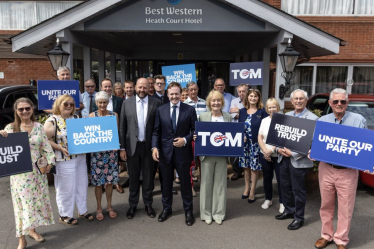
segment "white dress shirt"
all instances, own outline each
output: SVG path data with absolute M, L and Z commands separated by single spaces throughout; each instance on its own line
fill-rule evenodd
M 114 112 L 113 111 L 113 100 L 112 99 L 113 95 L 110 95 L 109 101 L 107 106 L 107 110 L 110 111 Z
M 144 114 L 144 123 L 146 126 L 146 121 L 148 110 L 148 102 L 149 100 L 147 95 L 146 97 L 142 99 L 137 96 L 139 95 L 136 95 L 136 105 L 137 115 L 139 118 L 138 110 L 140 110 L 141 100 L 145 101 L 144 102 L 143 104 Z
M 176 111 L 176 124 L 178 124 L 178 119 L 179 115 L 180 105 L 181 102 L 180 101 L 175 105 L 177 106 Z M 174 103 L 173 105 L 171 101 L 170 103 L 170 116 L 172 119 L 172 115 L 173 109 Z

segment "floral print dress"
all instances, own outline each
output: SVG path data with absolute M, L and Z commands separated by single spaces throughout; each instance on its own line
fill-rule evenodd
M 260 154 L 260 148 L 258 143 L 252 143 L 251 121 L 252 115 L 250 113 L 245 121 L 245 131 L 246 141 L 244 144 L 244 157 L 239 157 L 239 166 L 243 168 L 248 168 L 248 167 L 252 170 L 257 171 L 262 170 L 262 166 L 261 166 L 259 158 Z
M 96 186 L 100 186 L 108 184 L 117 184 L 119 180 L 118 156 L 117 151 L 104 151 L 102 152 L 97 152 L 91 153 L 91 183 Z M 108 116 L 112 116 L 116 115 L 110 111 Z M 97 111 L 95 111 L 95 117 L 99 117 Z
M 48 164 L 55 165 L 55 158 L 53 150 L 49 143 L 43 127 L 40 123 L 34 122 L 33 127 L 29 135 L 30 151 L 33 164 L 33 171 L 31 172 L 12 175 L 10 178 L 11 193 L 12 197 L 16 227 L 16 237 L 28 234 L 29 230 L 44 225 L 54 224 L 54 219 L 50 200 L 47 176 L 44 174 L 39 174 L 36 167 L 35 162 L 42 156 L 46 157 Z M 11 125 L 7 125 L 5 131 L 9 133 L 13 133 L 13 129 Z M 21 132 L 25 131 L 21 127 Z

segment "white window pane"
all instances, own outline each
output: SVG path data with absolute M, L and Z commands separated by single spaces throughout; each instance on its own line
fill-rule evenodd
M 352 86 L 352 93 L 364 93 L 362 94 L 370 93 L 374 93 L 374 67 L 357 67 L 356 65 L 353 69 L 353 80 L 354 82 Z
M 291 81 L 291 86 L 289 90 L 286 94 L 286 97 L 290 97 L 291 92 L 297 89 L 301 89 L 307 92 L 309 97 L 311 95 L 312 91 L 313 71 L 313 66 L 297 66 L 294 71 L 295 72 L 295 76 Z
M 357 7 L 355 11 L 355 14 L 363 14 L 374 15 L 374 0 L 356 0 L 357 2 Z
M 282 0 L 281 5 L 281 9 L 287 12 L 294 15 L 346 15 L 353 14 L 354 0 Z
M 341 88 L 346 89 L 346 82 L 348 71 L 348 67 L 336 66 L 317 66 L 316 88 L 315 93 L 328 93 L 332 91 L 333 89 L 337 88 Z
M 37 2 L 37 13 L 38 23 L 39 23 L 56 15 L 74 6 L 81 2 L 62 2 L 64 3 L 58 2 Z
M 0 29 L 5 30 L 23 30 L 28 28 L 36 24 L 34 6 L 34 2 L 0 2 Z

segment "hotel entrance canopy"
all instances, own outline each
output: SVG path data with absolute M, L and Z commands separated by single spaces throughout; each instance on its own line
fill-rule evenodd
M 43 55 L 54 47 L 57 37 L 62 42 L 64 50 L 73 53 L 73 44 L 87 48 L 93 48 L 122 56 L 124 60 L 177 60 L 186 61 L 219 60 L 234 61 L 236 57 L 256 51 L 262 51 L 260 58 L 264 61 L 264 67 L 270 63 L 270 48 L 277 47 L 277 54 L 283 52 L 290 38 L 294 49 L 301 53 L 301 58 L 306 58 L 337 54 L 342 40 L 272 6 L 261 1 L 255 0 L 105 0 L 91 0 L 82 3 L 31 28 L 11 38 L 13 52 Z M 277 63 L 277 86 L 282 83 L 280 63 Z M 85 63 L 85 69 L 89 67 L 90 62 Z M 183 58 L 178 58 L 178 54 L 183 54 Z M 72 59 L 67 65 L 72 66 Z M 90 55 L 84 55 L 85 60 Z

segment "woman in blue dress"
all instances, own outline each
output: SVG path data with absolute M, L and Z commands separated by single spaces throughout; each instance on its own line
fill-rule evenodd
M 245 122 L 244 132 L 246 139 L 244 145 L 244 157 L 239 157 L 239 166 L 244 169 L 245 181 L 245 187 L 244 191 L 242 195 L 242 199 L 248 199 L 248 203 L 253 203 L 255 199 L 256 186 L 259 175 L 259 171 L 262 169 L 259 158 L 260 154 L 260 148 L 258 142 L 258 134 L 260 126 L 262 119 L 268 116 L 264 108 L 261 98 L 261 92 L 257 89 L 249 89 L 244 100 L 244 107 L 239 112 L 239 122 Z
M 112 199 L 113 185 L 117 184 L 119 180 L 118 155 L 117 151 L 104 151 L 100 152 L 95 152 L 91 154 L 91 182 L 95 187 L 95 194 L 97 202 L 96 220 L 104 220 L 101 203 L 102 195 L 102 186 L 105 186 L 105 190 L 107 202 L 107 210 L 109 217 L 113 219 L 117 216 L 116 212 L 112 209 Z M 99 91 L 95 96 L 95 100 L 98 110 L 89 114 L 89 117 L 97 117 L 112 116 L 116 116 L 117 124 L 118 127 L 118 115 L 114 112 L 106 110 L 109 102 L 109 97 L 107 93 L 103 91 Z

